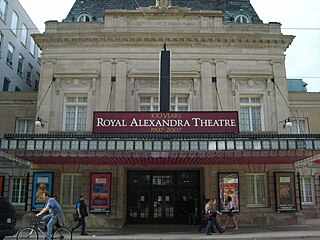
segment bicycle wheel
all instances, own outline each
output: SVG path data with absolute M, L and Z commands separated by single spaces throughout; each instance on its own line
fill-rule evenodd
M 64 240 L 72 240 L 72 234 L 70 230 L 64 227 L 62 227 L 58 228 L 58 229 L 54 231 L 53 235 L 53 239 Z
M 38 240 L 38 237 L 39 239 L 38 233 L 34 228 L 30 227 L 26 227 L 22 229 L 17 233 L 17 235 L 16 239 L 19 240 L 25 239 L 32 240 Z

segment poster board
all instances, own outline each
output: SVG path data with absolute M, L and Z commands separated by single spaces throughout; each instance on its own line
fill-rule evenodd
M 43 193 L 47 191 L 48 192 L 52 195 L 53 191 L 53 172 L 34 172 L 33 174 L 32 193 L 31 210 L 34 211 L 39 211 L 43 208 L 45 203 L 45 199 L 43 197 Z
M 275 172 L 275 179 L 276 201 L 276 208 L 277 212 L 279 212 L 296 211 L 297 209 L 295 193 L 295 188 L 294 173 L 292 172 Z
M 110 212 L 111 204 L 110 205 L 111 199 L 111 173 L 92 173 L 91 175 L 90 200 L 90 212 L 99 213 L 108 213 Z
M 239 212 L 240 208 L 239 184 L 239 177 L 238 173 L 234 172 L 230 172 L 232 173 L 220 173 L 218 174 L 219 190 L 219 208 L 221 212 L 227 212 L 227 197 L 230 196 L 232 197 L 232 201 L 235 207 L 234 212 Z

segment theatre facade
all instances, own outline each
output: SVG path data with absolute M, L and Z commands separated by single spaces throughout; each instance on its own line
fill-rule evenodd
M 128 224 L 186 224 L 186 202 L 191 196 L 196 206 L 196 222 L 201 222 L 203 202 L 206 198 L 217 198 L 221 212 L 226 212 L 226 196 L 232 196 L 236 209 L 239 226 L 305 223 L 311 211 L 315 220 L 318 216 L 320 197 L 319 171 L 298 171 L 296 164 L 317 166 L 317 156 L 320 152 L 320 132 L 312 121 L 305 125 L 304 132 L 295 132 L 296 127 L 301 130 L 310 114 L 290 105 L 285 68 L 285 52 L 295 37 L 282 34 L 279 23 L 263 24 L 248 1 L 231 1 L 238 9 L 234 14 L 252 15 L 249 23 L 233 22 L 226 11 L 211 9 L 202 11 L 166 1 L 156 1 L 155 5 L 145 5 L 135 10 L 120 8 L 113 9 L 108 5 L 101 18 L 91 18 L 89 6 L 79 15 L 93 21 L 77 22 L 76 6 L 81 2 L 77 1 L 64 22 L 48 21 L 44 34 L 37 34 L 33 36 L 43 53 L 41 78 L 38 96 L 38 105 L 35 114 L 37 122 L 34 134 L 6 134 L 1 141 L 1 150 L 8 155 L 32 162 L 31 171 L 27 187 L 27 210 L 23 220 L 28 221 L 44 204 L 40 196 L 44 188 L 57 196 L 71 225 L 74 206 L 80 195 L 86 196 L 90 213 L 86 225 L 93 227 L 119 227 Z M 307 191 L 312 182 L 312 193 Z M 307 200 L 311 193 L 312 204 Z

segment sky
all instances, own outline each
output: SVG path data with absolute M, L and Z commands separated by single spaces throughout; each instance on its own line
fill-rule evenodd
M 250 1 L 260 18 L 264 23 L 273 22 L 278 22 L 282 24 L 281 28 L 283 34 L 296 36 L 293 42 L 285 52 L 286 58 L 286 66 L 287 78 L 302 79 L 307 85 L 308 92 L 320 92 L 320 19 L 319 15 L 320 9 L 320 0 L 250 0 Z M 34 23 L 38 28 L 40 32 L 43 32 L 45 27 L 44 22 L 50 20 L 56 20 L 60 22 L 65 18 L 76 0 L 18 0 L 27 12 Z M 142 0 L 137 0 L 138 3 Z

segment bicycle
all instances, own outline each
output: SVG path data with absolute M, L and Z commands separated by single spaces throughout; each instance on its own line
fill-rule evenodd
M 32 225 L 33 226 L 25 227 L 23 228 L 18 231 L 16 239 L 19 240 L 27 239 L 30 240 L 39 240 L 39 234 L 43 235 L 44 239 L 46 237 L 46 233 L 40 228 L 40 224 L 41 225 L 45 226 L 44 222 L 39 221 L 37 217 L 35 221 Z M 53 227 L 52 235 L 52 239 L 67 240 L 72 240 L 72 233 L 68 228 L 55 224 Z

